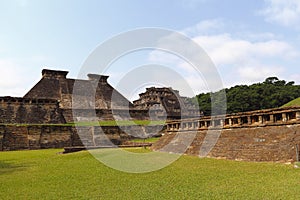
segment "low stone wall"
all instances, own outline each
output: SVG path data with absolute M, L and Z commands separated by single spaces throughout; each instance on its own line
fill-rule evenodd
M 138 120 L 149 120 L 149 115 L 148 110 L 144 110 L 132 109 L 126 110 L 116 109 L 112 111 L 109 109 L 73 109 L 75 110 L 69 109 L 63 109 L 62 111 L 64 119 L 68 122 L 84 121 L 85 120 L 76 119 L 79 115 L 80 117 L 78 118 L 82 118 L 88 120 L 97 118 L 98 121 L 113 120 L 133 120 L 131 119 Z M 73 117 L 74 113 L 76 117 L 75 118 L 75 120 Z
M 62 114 L 62 110 L 60 109 L 57 101 L 52 99 L 31 99 L 27 98 L 7 97 L 0 97 L 0 124 L 10 123 L 20 123 L 43 124 L 61 124 L 66 122 Z
M 60 148 L 74 146 L 85 146 L 89 147 L 98 146 L 104 146 L 119 145 L 131 138 L 140 137 L 144 134 L 150 135 L 159 132 L 162 128 L 162 126 L 123 126 L 105 126 L 101 127 L 97 126 L 85 126 L 79 127 L 59 125 L 0 125 L 0 151 L 19 150 L 28 149 Z
M 270 126 L 274 125 L 275 126 L 295 124 L 300 124 L 300 107 L 290 107 L 286 108 L 281 108 L 261 110 L 240 113 L 236 113 L 228 115 L 207 116 L 198 118 L 188 118 L 181 120 L 171 120 L 167 122 L 167 131 L 178 131 L 201 130 L 205 130 L 213 128 L 227 128 L 238 128 L 257 127 Z
M 297 161 L 299 153 L 299 148 L 295 147 L 300 145 L 300 124 L 296 124 L 292 125 L 287 125 L 273 126 L 240 128 L 226 129 L 220 130 L 220 135 L 216 143 L 212 149 L 208 154 L 207 157 L 230 159 L 234 160 L 257 161 L 267 161 L 290 162 Z M 181 134 L 189 134 L 189 131 L 182 131 L 178 132 L 170 132 L 165 134 L 157 143 L 153 144 L 152 148 L 158 151 L 164 149 L 162 148 L 168 144 L 173 145 L 176 150 L 176 145 L 184 143 L 183 141 L 174 141 L 173 138 Z M 192 155 L 201 155 L 201 147 L 208 133 L 208 130 L 198 130 L 193 141 L 184 153 Z
M 27 126 L 5 125 L 0 125 L 0 150 L 5 151 L 11 150 L 32 149 L 55 148 L 61 148 L 65 146 L 70 146 L 72 143 L 72 138 L 73 132 L 71 127 L 63 126 L 51 126 L 31 125 Z
M 125 142 L 133 138 L 142 138 L 151 136 L 155 135 L 163 130 L 163 126 L 158 125 L 150 126 L 140 126 L 134 125 L 132 126 L 89 126 L 73 127 L 73 132 L 76 132 L 72 140 L 72 146 L 84 146 L 88 147 L 101 146 L 121 145 Z

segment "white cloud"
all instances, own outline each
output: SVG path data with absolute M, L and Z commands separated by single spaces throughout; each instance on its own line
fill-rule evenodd
M 215 77 L 219 74 L 207 74 L 214 71 L 207 71 L 206 67 L 196 68 L 190 63 L 175 55 L 160 51 L 156 50 L 150 53 L 149 58 L 150 62 L 158 63 L 164 66 L 169 66 L 171 71 L 175 71 L 181 75 L 182 79 L 175 79 L 171 75 L 169 79 L 170 80 L 169 85 L 165 86 L 171 86 L 175 89 L 179 90 L 183 96 L 195 96 L 195 95 L 205 91 L 206 92 L 214 91 L 223 88 L 220 86 L 220 82 L 216 80 L 221 77 Z M 158 75 L 156 75 L 152 78 L 158 79 Z M 187 91 L 187 84 L 190 89 Z M 210 76 L 213 80 L 208 80 Z M 184 86 L 183 81 L 185 84 Z
M 203 36 L 199 36 L 194 39 L 197 43 L 205 49 L 217 66 L 228 64 L 233 65 L 242 65 L 246 64 L 250 61 L 255 60 L 263 60 L 267 58 L 278 58 L 287 59 L 294 58 L 300 54 L 290 45 L 286 42 L 277 40 L 269 40 L 262 42 L 253 42 L 242 39 L 234 38 L 229 34 L 221 34 L 219 35 Z
M 49 57 L 37 54 L 38 55 L 34 55 L 25 57 L 17 57 L 11 58 L 13 57 L 0 58 L 0 96 L 9 96 L 22 97 L 40 80 L 41 76 L 41 72 L 43 68 L 49 68 L 43 65 L 43 64 L 51 62 Z M 59 71 L 64 69 L 57 68 Z M 51 67 L 51 69 L 56 69 L 52 67 Z
M 278 66 L 266 66 L 259 64 L 254 64 L 256 65 L 251 65 L 243 67 L 238 68 L 237 72 L 242 80 L 246 80 L 246 82 L 251 83 L 258 81 L 264 80 L 266 78 L 272 76 L 280 76 L 280 74 L 284 71 L 282 67 Z
M 215 64 L 220 73 L 226 87 L 229 87 L 235 84 L 248 84 L 259 81 L 263 81 L 266 77 L 274 76 L 283 77 L 286 72 L 286 68 L 280 65 L 283 61 L 285 63 L 291 60 L 296 60 L 300 53 L 297 49 L 287 42 L 279 39 L 272 33 L 251 33 L 251 38 L 245 37 L 234 36 L 228 33 L 209 34 L 205 34 L 206 28 L 204 27 L 217 27 L 218 21 L 210 20 L 208 21 L 201 22 L 195 25 L 193 32 L 193 27 L 187 28 L 183 32 L 187 33 L 192 33 L 192 39 L 204 49 Z M 204 79 L 195 76 L 196 71 L 191 65 L 180 58 L 173 55 L 157 51 L 153 51 L 149 57 L 150 61 L 166 64 L 171 66 L 185 76 L 189 83 L 196 92 L 205 90 L 202 83 Z M 250 39 L 255 37 L 255 40 Z
M 298 0 L 264 0 L 267 4 L 266 8 L 263 8 L 265 9 L 259 11 L 259 15 L 260 14 L 264 16 L 266 21 L 270 22 L 274 22 L 285 26 L 294 26 L 299 25 L 300 19 L 300 1 Z
M 184 93 L 186 91 L 183 91 L 179 90 L 181 95 L 188 96 L 194 96 L 200 93 L 205 92 L 210 92 L 211 90 L 204 79 L 202 78 L 204 77 L 199 76 L 199 74 L 192 73 L 185 77 L 185 79 L 186 81 L 192 90 L 193 92 L 192 94 Z
M 0 67 L 1 71 L 0 76 L 0 92 L 1 96 L 23 96 L 26 89 L 21 86 L 24 86 L 25 77 L 29 74 L 25 72 L 24 68 L 15 63 L 10 60 L 4 59 L 0 59 Z
M 294 81 L 298 84 L 300 84 L 300 73 L 295 73 L 297 74 L 293 74 L 288 77 L 288 79 Z
M 183 30 L 182 32 L 187 35 L 192 36 L 193 36 L 196 34 L 203 33 L 201 34 L 206 34 L 217 30 L 221 30 L 225 25 L 222 19 L 210 19 L 208 20 L 204 20 L 191 27 L 189 27 Z
M 159 50 L 155 50 L 151 52 L 150 51 L 149 57 L 149 61 L 161 63 L 168 64 L 179 63 L 181 59 L 177 56 L 173 54 L 163 51 Z
M 269 32 L 258 33 L 246 32 L 237 33 L 239 34 L 237 35 L 241 38 L 251 41 L 258 41 L 273 40 L 278 38 L 279 37 L 274 34 Z

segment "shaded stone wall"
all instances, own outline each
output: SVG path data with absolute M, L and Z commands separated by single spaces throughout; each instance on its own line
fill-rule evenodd
M 234 160 L 257 161 L 270 161 L 289 162 L 296 161 L 297 157 L 297 150 L 296 145 L 300 146 L 300 124 L 296 124 L 292 125 L 285 125 L 245 128 L 223 129 L 217 142 L 207 156 L 215 158 L 222 158 Z M 200 149 L 208 133 L 208 130 L 198 130 L 196 136 L 186 152 L 187 154 L 199 156 L 201 153 Z M 158 151 L 171 142 L 174 137 L 178 134 L 186 134 L 190 131 L 183 131 L 179 132 L 170 132 L 164 135 L 152 148 Z M 176 145 L 181 141 L 175 141 L 174 146 L 176 152 Z
M 123 110 L 119 109 L 119 110 L 101 109 L 95 109 L 97 110 L 89 109 L 91 110 L 85 109 L 73 109 L 75 110 L 69 109 L 63 109 L 63 115 L 66 121 L 66 122 L 87 121 L 91 121 L 96 120 L 94 121 L 117 120 L 133 120 L 131 119 L 138 120 L 149 120 L 149 114 L 148 110 L 139 110 L 135 109 Z M 73 115 L 75 113 L 75 119 L 74 121 Z M 78 115 L 80 119 L 76 119 L 77 117 Z M 95 119 L 92 118 L 94 117 Z
M 0 97 L 0 124 L 28 123 L 35 124 L 54 123 L 52 124 L 61 123 L 66 123 L 63 117 L 62 112 L 56 100 L 46 99 L 30 99 L 26 98 L 6 97 Z
M 15 125 L 0 125 L 0 150 L 2 151 L 30 149 L 60 148 L 74 146 L 82 146 L 84 145 L 88 147 L 101 146 L 105 146 L 119 145 L 128 140 L 137 136 L 141 136 L 141 132 L 152 134 L 159 132 L 164 127 L 160 126 L 145 126 L 147 127 L 139 126 L 106 126 L 102 127 L 96 126 L 84 126 L 80 127 L 57 125 L 26 125 L 21 126 Z
M 116 145 L 120 145 L 129 140 L 133 138 L 145 138 L 159 134 L 163 130 L 163 126 L 158 125 L 148 126 L 142 126 L 134 125 L 132 126 L 101 126 L 103 127 L 97 126 L 87 126 L 77 127 L 77 133 L 76 138 L 73 139 L 72 146 L 85 146 L 89 147 L 98 146 L 107 146 Z
M 299 160 L 300 134 L 300 107 L 291 107 L 289 108 L 282 108 L 262 110 L 249 112 L 239 113 L 223 116 L 204 117 L 200 118 L 188 119 L 177 121 L 169 121 L 166 126 L 167 133 L 153 147 L 154 150 L 159 150 L 167 144 L 171 144 L 171 150 L 176 152 L 177 146 L 184 143 L 184 141 L 171 141 L 177 134 L 182 135 L 192 133 L 197 133 L 197 134 L 185 153 L 193 155 L 203 155 L 202 146 L 205 151 L 206 144 L 214 141 L 208 138 L 213 138 L 213 132 L 217 132 L 221 134 L 217 142 L 207 156 L 212 157 L 219 158 L 219 157 L 228 159 L 254 161 L 276 161 L 287 162 Z
M 296 145 L 300 145 L 300 125 L 288 125 L 286 126 L 275 126 L 252 128 L 247 128 L 242 130 L 234 129 L 232 130 L 228 129 L 223 131 L 218 141 L 213 149 L 208 156 L 215 157 L 220 157 L 230 159 L 238 159 L 252 161 L 284 161 L 282 162 L 296 161 Z M 192 154 L 197 152 L 190 151 Z
M 0 149 L 4 151 L 13 150 L 32 149 L 55 148 L 62 148 L 65 146 L 70 146 L 72 141 L 73 132 L 70 127 L 60 126 L 43 126 L 39 125 L 23 126 L 0 125 Z

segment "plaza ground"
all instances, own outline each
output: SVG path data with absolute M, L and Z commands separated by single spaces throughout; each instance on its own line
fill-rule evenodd
M 296 169 L 291 165 L 276 163 L 259 163 L 235 161 L 211 159 L 208 158 L 202 159 L 192 156 L 182 156 L 177 161 L 162 169 L 154 172 L 139 174 L 133 174 L 117 171 L 106 166 L 98 161 L 86 151 L 69 154 L 58 154 L 63 149 L 48 149 L 50 150 L 20 151 L 0 152 L 0 199 L 300 199 L 300 169 Z M 144 153 L 148 151 L 143 149 L 131 149 L 130 151 Z

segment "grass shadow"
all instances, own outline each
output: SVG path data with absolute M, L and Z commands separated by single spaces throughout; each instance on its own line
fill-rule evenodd
M 16 171 L 22 171 L 26 169 L 28 167 L 25 165 L 17 164 L 13 163 L 10 159 L 9 161 L 1 160 L 0 163 L 0 175 L 2 175 L 15 172 Z

